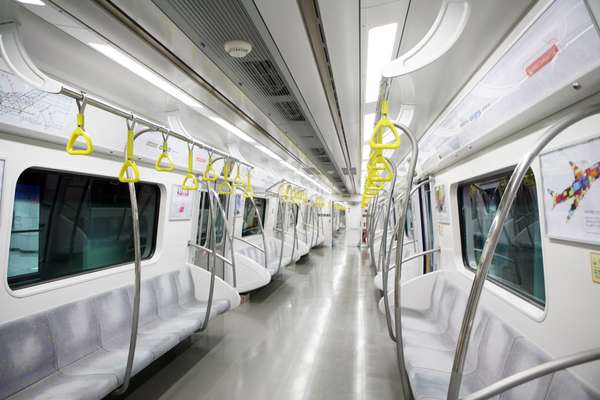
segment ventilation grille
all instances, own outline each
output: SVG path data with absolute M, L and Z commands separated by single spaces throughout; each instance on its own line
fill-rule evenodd
M 287 120 L 292 121 L 305 121 L 304 117 L 297 103 L 293 101 L 285 101 L 281 102 L 275 103 L 275 105 L 279 110 L 286 118 Z
M 241 61 L 240 65 L 246 73 L 248 77 L 255 85 L 260 92 L 265 96 L 289 96 L 290 92 L 271 61 L 265 60 L 267 61 Z

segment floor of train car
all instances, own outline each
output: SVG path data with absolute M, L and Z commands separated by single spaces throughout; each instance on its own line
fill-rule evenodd
M 301 399 L 389 399 L 401 397 L 393 344 L 388 338 L 384 318 L 377 310 L 378 294 L 373 284 L 373 276 L 365 253 L 357 248 L 345 246 L 343 237 L 338 237 L 335 248 L 323 247 L 314 249 L 296 264 L 290 266 L 268 286 L 252 293 L 249 302 L 232 311 L 211 321 L 207 332 L 194 338 L 190 346 L 182 350 L 167 363 L 137 383 L 126 399 L 200 399 L 204 400 Z

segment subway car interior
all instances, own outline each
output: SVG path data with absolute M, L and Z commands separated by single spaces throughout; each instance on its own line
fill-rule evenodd
M 0 400 L 189 400 L 443 400 L 600 400 L 600 181 L 600 81 L 600 0 L 0 0 L 0 391 Z

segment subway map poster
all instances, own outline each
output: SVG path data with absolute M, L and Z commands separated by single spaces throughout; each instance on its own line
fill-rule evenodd
M 541 156 L 541 168 L 546 227 L 546 232 L 549 237 L 553 238 L 593 244 L 600 244 L 600 136 L 593 139 L 578 143 L 556 150 L 545 153 Z

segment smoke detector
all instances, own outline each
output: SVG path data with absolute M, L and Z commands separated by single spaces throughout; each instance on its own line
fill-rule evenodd
M 231 40 L 233 41 L 228 41 L 224 44 L 224 48 L 227 53 L 232 57 L 237 58 L 242 58 L 246 56 L 250 53 L 252 49 L 252 45 L 246 41 L 240 40 Z

